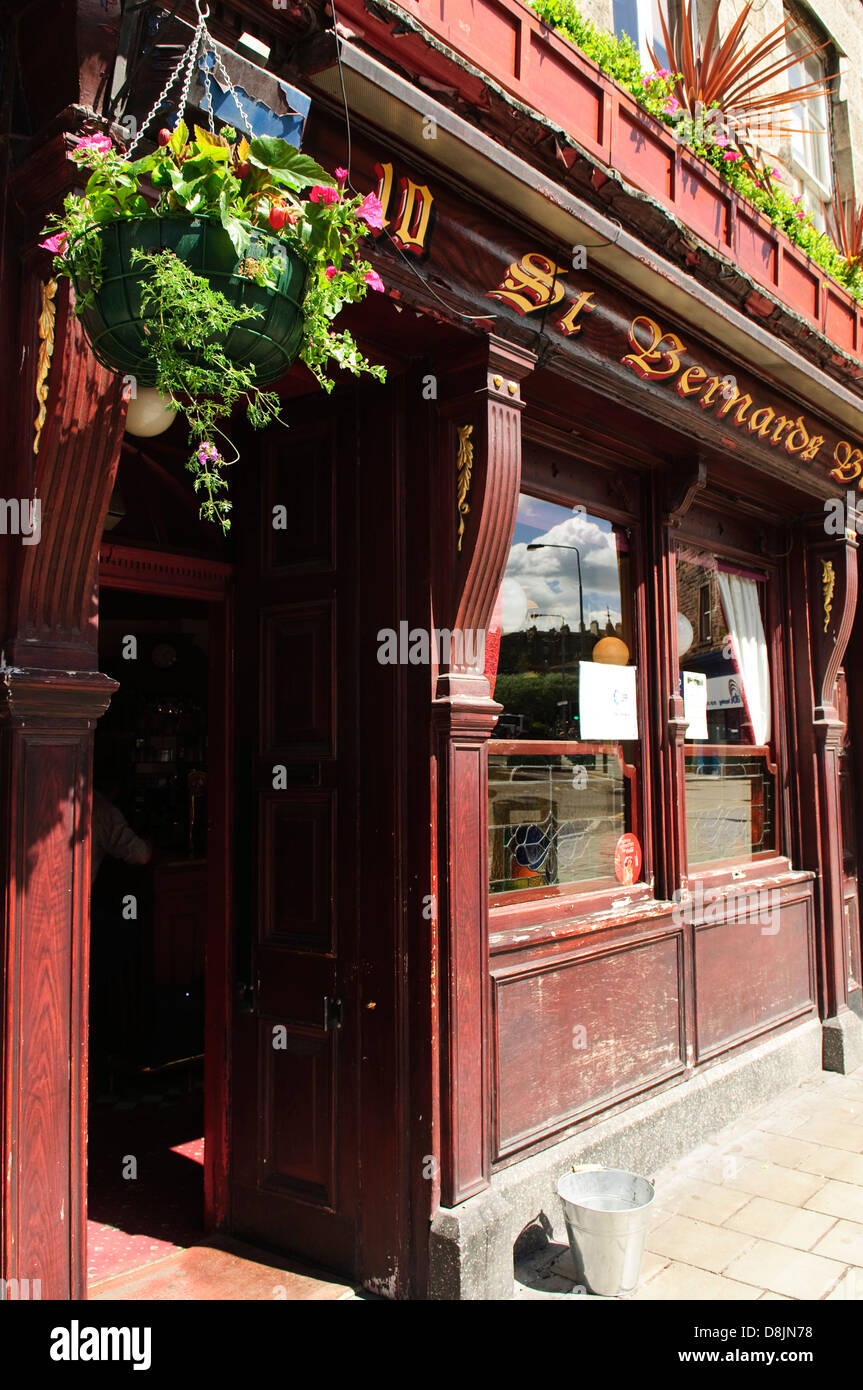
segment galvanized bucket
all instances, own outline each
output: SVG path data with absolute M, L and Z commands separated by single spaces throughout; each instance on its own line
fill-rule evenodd
M 567 1174 L 558 1182 L 558 1193 L 562 1201 L 569 1242 L 576 1271 L 576 1281 L 592 1293 L 612 1297 L 633 1292 L 637 1286 L 655 1189 L 649 1180 L 621 1169 L 585 1168 Z

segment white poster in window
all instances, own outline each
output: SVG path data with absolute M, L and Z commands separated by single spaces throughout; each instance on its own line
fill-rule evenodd
M 689 722 L 685 736 L 687 740 L 708 741 L 707 708 L 707 677 L 704 673 L 690 672 L 682 672 L 683 688 L 684 718 Z
M 633 740 L 638 738 L 636 691 L 636 667 L 605 664 L 581 661 L 579 665 L 579 700 L 580 738 L 587 741 L 597 740 L 608 741 Z

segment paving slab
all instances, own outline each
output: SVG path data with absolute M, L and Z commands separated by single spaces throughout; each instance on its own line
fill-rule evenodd
M 822 1213 L 807 1210 L 761 1197 L 754 1197 L 723 1222 L 727 1228 L 742 1232 L 801 1250 L 810 1250 L 827 1234 L 835 1223 L 833 1218 Z
M 758 1240 L 729 1264 L 726 1271 L 729 1278 L 780 1293 L 794 1299 L 811 1300 L 823 1300 L 846 1272 L 846 1264 L 838 1261 L 809 1253 L 792 1250 L 788 1246 L 765 1240 Z

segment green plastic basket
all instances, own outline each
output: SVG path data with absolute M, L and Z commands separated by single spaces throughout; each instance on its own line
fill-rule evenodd
M 144 315 L 141 306 L 141 283 L 147 268 L 132 263 L 132 251 L 170 250 L 236 307 L 261 309 L 261 315 L 213 339 L 236 365 L 253 368 L 257 385 L 271 384 L 285 374 L 300 348 L 303 334 L 302 304 L 306 291 L 308 272 L 302 260 L 274 235 L 255 231 L 247 255 L 258 260 L 277 254 L 283 261 L 276 288 L 263 287 L 237 272 L 240 260 L 226 231 L 217 221 L 187 216 L 171 216 L 159 218 L 121 218 L 90 229 L 70 244 L 69 256 L 75 266 L 75 241 L 96 236 L 101 240 L 103 279 L 92 303 L 82 309 L 81 322 L 92 351 L 101 364 L 119 374 L 134 376 L 139 386 L 155 385 L 156 370 L 146 329 L 147 319 L 153 316 L 152 305 Z M 83 268 L 72 276 L 79 301 L 91 288 Z M 198 355 L 190 355 L 190 363 L 206 365 Z

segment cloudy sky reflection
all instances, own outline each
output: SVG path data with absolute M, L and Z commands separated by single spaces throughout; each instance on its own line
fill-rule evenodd
M 584 620 L 587 628 L 595 620 L 602 631 L 610 613 L 612 625 L 621 621 L 621 605 L 616 543 L 611 523 L 555 504 L 521 494 L 514 535 L 505 577 L 518 583 L 527 597 L 528 609 L 523 627 L 560 628 L 562 615 L 570 629 L 577 631 L 579 627 L 578 557 L 572 551 L 549 549 L 528 552 L 527 543 L 533 542 L 576 547 L 580 550 L 583 587 Z M 533 620 L 531 614 L 548 614 L 553 616 Z

